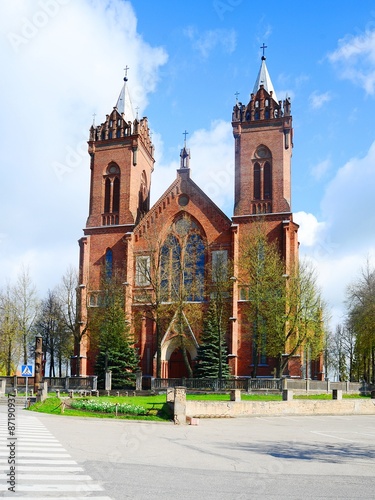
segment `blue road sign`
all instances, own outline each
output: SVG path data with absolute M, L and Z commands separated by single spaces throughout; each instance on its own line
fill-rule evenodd
M 21 376 L 24 377 L 32 377 L 33 375 L 33 369 L 32 365 L 22 365 L 21 370 Z

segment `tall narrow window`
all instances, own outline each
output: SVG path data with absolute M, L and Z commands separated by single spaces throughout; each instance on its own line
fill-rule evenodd
M 150 260 L 150 256 L 136 256 L 136 286 L 146 286 L 150 284 L 150 280 L 151 276 L 150 275 L 151 271 Z
M 218 283 L 223 282 L 227 279 L 228 267 L 228 254 L 227 250 L 218 250 L 216 251 L 212 251 L 212 281 Z
M 112 278 L 113 266 L 113 253 L 111 249 L 107 249 L 105 256 L 105 275 L 107 280 L 109 280 Z
M 203 241 L 200 235 L 196 234 L 191 234 L 188 238 L 185 253 L 184 280 L 184 286 L 188 301 L 202 301 L 204 293 L 204 276 L 205 254 L 205 249 Z
M 105 182 L 105 191 L 104 208 L 104 212 L 106 213 L 110 212 L 110 207 L 111 189 L 111 182 L 109 178 L 107 178 Z
M 271 199 L 272 197 L 272 178 L 271 167 L 270 165 L 267 161 L 264 166 L 264 199 Z
M 254 199 L 255 199 L 259 200 L 261 197 L 261 191 L 260 172 L 260 167 L 259 163 L 256 163 L 254 166 Z
M 180 291 L 181 275 L 181 248 L 179 242 L 175 236 L 171 235 L 166 240 L 161 251 L 161 293 L 163 301 L 176 300 L 178 299 Z
M 112 211 L 115 212 L 119 212 L 120 191 L 120 182 L 119 178 L 116 177 L 113 184 L 113 202 Z

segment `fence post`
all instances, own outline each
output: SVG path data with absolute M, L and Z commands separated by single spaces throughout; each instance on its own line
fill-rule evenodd
M 17 389 L 17 375 L 15 375 L 13 379 L 13 386 L 15 392 Z
M 308 377 L 306 380 L 306 392 L 308 393 L 310 390 L 310 380 Z
M 93 391 L 97 391 L 97 378 L 98 378 L 97 376 L 93 376 L 92 389 Z
M 0 384 L 0 396 L 5 396 L 6 390 L 6 381 L 5 379 L 1 379 L 0 382 L 1 386 Z
M 69 376 L 65 377 L 65 390 L 68 391 L 69 391 L 69 377 L 67 377 Z
M 136 372 L 136 391 L 141 391 L 142 389 L 142 371 L 140 370 Z
M 182 424 L 186 424 L 186 387 L 176 386 L 174 389 L 174 423 L 177 425 Z
M 330 391 L 330 381 L 327 377 L 327 382 L 326 380 L 327 384 L 327 393 L 331 392 Z
M 155 377 L 151 377 L 150 388 L 152 391 L 155 389 Z
M 346 392 L 347 394 L 350 390 L 350 381 L 346 381 Z

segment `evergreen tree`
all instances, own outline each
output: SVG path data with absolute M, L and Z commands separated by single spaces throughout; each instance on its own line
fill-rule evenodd
M 139 359 L 131 338 L 129 332 L 129 326 L 124 309 L 124 292 L 120 282 L 114 276 L 111 280 L 103 281 L 103 288 L 100 305 L 96 310 L 91 320 L 90 324 L 92 333 L 96 338 L 98 353 L 95 372 L 98 377 L 99 386 L 104 386 L 105 376 L 106 371 L 112 370 L 112 388 L 117 389 L 129 386 L 134 386 L 135 378 L 135 372 L 137 371 Z
M 195 370 L 195 376 L 199 378 L 220 378 L 221 371 L 221 378 L 228 378 L 230 373 L 227 361 L 227 349 L 225 339 L 225 331 L 221 328 L 222 321 L 220 321 L 218 308 L 216 302 L 212 301 L 203 326 L 203 330 L 200 347 L 198 349 L 197 362 Z

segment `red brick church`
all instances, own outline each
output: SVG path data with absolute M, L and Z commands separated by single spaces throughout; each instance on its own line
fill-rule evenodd
M 202 253 L 195 262 L 197 274 L 217 259 L 232 260 L 234 277 L 238 269 L 241 243 L 247 236 L 252 226 L 261 216 L 269 238 L 277 241 L 287 269 L 298 259 L 298 225 L 294 223 L 291 208 L 291 162 L 293 142 L 293 132 L 290 100 L 279 101 L 274 90 L 263 55 L 259 72 L 247 104 L 236 102 L 232 113 L 235 165 L 234 192 L 235 196 L 233 217 L 229 219 L 192 179 L 190 168 L 190 152 L 185 145 L 180 154 L 180 165 L 174 181 L 154 205 L 150 207 L 150 195 L 155 159 L 147 117 L 139 119 L 133 114 L 126 77 L 116 105 L 102 124 L 90 128 L 89 149 L 91 174 L 89 212 L 84 234 L 80 241 L 80 287 L 81 323 L 83 329 L 89 308 L 97 306 L 101 275 L 105 266 L 122 268 L 126 290 L 126 310 L 139 354 L 142 374 L 156 377 L 156 361 L 157 343 L 154 320 L 145 313 L 145 305 L 139 298 L 149 283 L 140 270 L 150 269 L 154 253 L 150 251 L 150 241 L 161 242 L 164 258 L 168 259 L 173 252 L 171 243 L 179 245 L 182 238 L 189 238 L 201 247 Z M 250 376 L 252 372 L 252 349 L 244 314 L 247 299 L 242 296 L 240 283 L 234 278 L 232 289 L 228 296 L 230 312 L 226 336 L 229 366 L 233 376 Z M 172 315 L 159 333 L 161 345 L 161 377 L 169 378 L 187 375 L 179 347 L 179 340 Z M 190 316 L 185 318 L 186 343 L 189 361 L 194 363 L 200 341 L 202 325 L 201 316 L 211 298 L 205 289 L 197 290 L 188 299 L 191 303 Z M 91 349 L 87 335 L 83 335 L 80 351 L 80 374 L 93 374 L 95 354 Z M 275 366 L 274 360 L 267 358 L 259 364 L 257 375 L 271 376 Z M 304 361 L 302 352 L 296 363 L 289 367 L 290 376 L 301 376 Z M 315 362 L 311 377 L 320 376 L 323 367 Z

